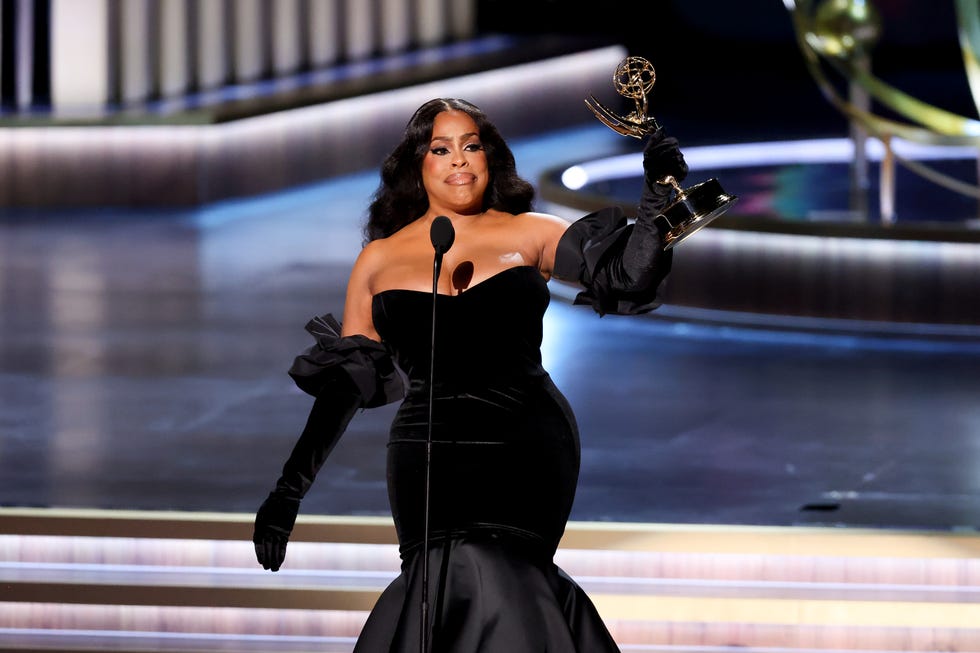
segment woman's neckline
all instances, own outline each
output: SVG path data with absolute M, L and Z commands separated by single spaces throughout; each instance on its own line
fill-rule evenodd
M 530 265 L 523 264 L 505 268 L 489 276 L 478 283 L 470 286 L 462 292 L 456 294 L 442 293 L 438 293 L 439 297 L 453 298 L 465 296 L 484 285 L 497 279 L 508 273 L 517 270 L 528 269 L 538 273 L 537 267 Z M 375 293 L 372 297 L 378 297 L 387 293 L 404 293 L 419 294 L 431 296 L 431 291 L 400 288 L 389 288 Z

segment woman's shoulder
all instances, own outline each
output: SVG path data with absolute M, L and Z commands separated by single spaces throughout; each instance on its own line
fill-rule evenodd
M 362 249 L 361 255 L 368 258 L 382 256 L 387 252 L 404 246 L 405 242 L 412 240 L 412 233 L 417 225 L 417 221 L 404 226 L 398 230 L 387 236 L 373 239 L 366 243 Z
M 536 228 L 550 230 L 557 228 L 563 229 L 568 226 L 569 221 L 559 216 L 540 212 L 531 211 L 515 214 L 510 214 L 502 213 L 501 215 L 510 223 L 521 228 Z
M 361 271 L 369 276 L 373 276 L 373 272 L 382 265 L 392 248 L 390 237 L 374 239 L 368 242 L 364 245 L 358 255 L 354 264 L 355 269 Z
M 558 244 L 570 224 L 568 220 L 556 215 L 532 211 L 509 216 L 507 241 L 513 244 L 517 242 L 526 262 L 538 268 L 546 278 L 549 278 L 554 264 L 554 255 Z
M 547 241 L 555 240 L 563 234 L 570 224 L 568 220 L 556 215 L 538 212 L 527 212 L 514 216 L 521 230 L 526 233 L 535 234 Z
M 377 238 L 366 243 L 359 254 L 355 265 L 369 271 L 389 265 L 395 259 L 403 259 L 411 256 L 418 251 L 426 251 L 430 246 L 428 236 L 424 236 L 424 244 L 416 221 L 383 238 Z
M 361 261 L 368 262 L 383 255 L 384 251 L 389 247 L 388 238 L 377 238 L 364 244 L 358 256 L 358 260 Z

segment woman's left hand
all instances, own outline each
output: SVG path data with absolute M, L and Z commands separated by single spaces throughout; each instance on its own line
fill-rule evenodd
M 668 176 L 673 176 L 678 183 L 685 179 L 689 170 L 676 138 L 665 135 L 665 130 L 661 129 L 651 135 L 644 149 L 643 164 L 647 184 L 665 186 L 657 182 Z

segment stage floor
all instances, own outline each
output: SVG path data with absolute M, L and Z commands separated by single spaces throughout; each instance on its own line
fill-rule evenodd
M 185 210 L 6 211 L 0 226 L 0 506 L 253 512 L 269 491 L 312 403 L 284 374 L 294 355 L 309 344 L 303 326 L 310 316 L 329 311 L 341 315 L 345 279 L 360 246 L 359 220 L 375 186 L 373 170 L 273 195 Z M 886 337 L 874 333 L 775 328 L 688 320 L 667 310 L 644 317 L 599 317 L 556 292 L 546 317 L 544 362 L 576 411 L 584 444 L 581 479 L 572 518 L 582 521 L 763 525 L 825 524 L 890 528 L 975 530 L 980 517 L 980 338 Z M 384 464 L 387 428 L 394 406 L 358 414 L 303 505 L 305 514 L 387 515 Z M 623 151 L 625 141 L 597 124 L 513 141 L 521 172 L 529 178 L 588 153 L 594 157 Z

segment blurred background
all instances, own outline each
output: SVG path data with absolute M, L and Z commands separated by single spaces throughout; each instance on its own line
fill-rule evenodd
M 587 587 L 624 650 L 980 650 L 980 541 L 980 244 L 977 175 L 980 20 L 974 0 L 679 1 L 401 0 L 0 0 L 0 650 L 350 650 L 368 608 L 398 567 L 385 488 L 384 450 L 394 405 L 359 413 L 304 502 L 288 569 L 275 576 L 254 568 L 250 523 L 303 426 L 311 403 L 284 372 L 310 341 L 302 326 L 315 314 L 341 314 L 347 276 L 362 244 L 361 223 L 383 160 L 417 106 L 434 97 L 464 97 L 483 107 L 513 148 L 520 172 L 537 188 L 536 208 L 573 220 L 610 203 L 634 213 L 642 182 L 641 142 L 602 126 L 583 101 L 590 96 L 623 117 L 636 106 L 614 90 L 614 73 L 627 55 L 645 57 L 657 72 L 647 111 L 680 141 L 691 170 L 685 187 L 716 179 L 737 202 L 677 248 L 662 307 L 640 317 L 599 316 L 573 302 L 575 290 L 555 283 L 545 325 L 544 364 L 573 405 L 582 435 L 583 471 L 561 564 Z

